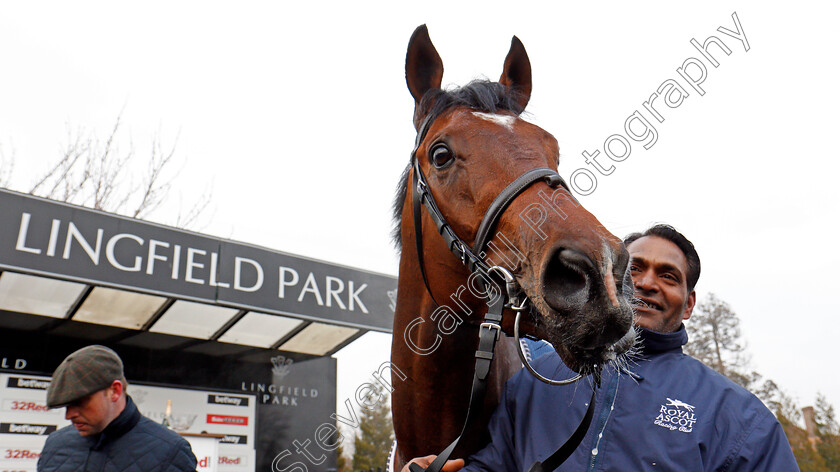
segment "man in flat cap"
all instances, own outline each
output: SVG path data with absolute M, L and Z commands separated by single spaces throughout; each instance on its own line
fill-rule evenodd
M 104 346 L 92 345 L 81 349 L 67 356 L 54 373 L 47 394 L 47 407 L 52 408 L 66 407 L 65 418 L 73 423 L 53 433 L 48 437 L 38 462 L 38 472 L 91 471 L 196 471 L 196 460 L 188 442 L 176 433 L 141 415 L 126 391 L 127 383 L 124 376 L 122 361 L 114 351 Z

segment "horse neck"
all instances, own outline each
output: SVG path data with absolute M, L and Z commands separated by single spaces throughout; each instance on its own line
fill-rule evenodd
M 427 281 L 423 280 L 413 237 L 403 241 L 398 283 L 398 295 L 394 323 L 394 339 L 402 341 L 405 348 L 421 357 L 426 357 L 431 354 L 419 353 L 409 345 L 408 335 L 418 347 L 425 348 L 436 345 L 435 352 L 440 351 L 452 355 L 467 353 L 472 358 L 477 342 L 477 328 L 487 307 L 475 297 L 471 295 L 466 287 L 469 274 L 465 266 L 451 253 L 439 234 L 427 234 L 423 241 L 426 255 L 425 262 Z M 456 330 L 447 335 L 451 323 L 460 323 Z M 429 292 L 434 290 L 434 296 Z
M 395 312 L 392 352 L 392 363 L 406 374 L 406 380 L 398 383 L 393 393 L 394 424 L 401 457 L 408 458 L 440 452 L 460 431 L 468 408 L 478 338 L 477 325 L 487 308 L 473 297 L 462 297 L 467 312 L 448 296 L 457 293 L 460 284 L 443 283 L 444 274 L 454 272 L 466 283 L 466 271 L 462 268 L 442 269 L 441 264 L 427 265 L 438 305 L 433 300 L 421 278 L 415 254 L 412 247 L 401 258 L 397 306 Z M 506 344 L 502 343 L 507 350 L 494 361 L 483 420 L 477 423 L 484 425 L 497 400 L 503 383 L 519 365 L 513 366 L 509 360 L 515 356 Z M 460 316 L 464 322 L 450 334 L 443 334 L 438 325 L 450 310 Z M 465 454 L 475 452 L 481 436 L 473 433 L 456 451 Z M 446 285 L 452 285 L 450 293 L 439 289 Z M 420 353 L 415 347 L 429 350 Z M 436 319 L 431 319 L 437 308 Z
M 463 279 L 466 284 L 465 270 L 461 268 L 443 268 L 437 263 L 427 269 L 429 276 L 429 284 L 436 293 L 435 298 L 430 294 L 421 276 L 415 257 L 404 255 L 401 260 L 398 284 L 398 294 L 394 322 L 394 343 L 395 347 L 401 344 L 404 349 L 422 359 L 433 359 L 438 354 L 454 355 L 466 352 L 472 358 L 477 340 L 476 329 L 469 325 L 478 325 L 486 308 L 471 297 L 465 297 L 457 284 L 451 282 L 447 283 L 442 279 L 458 280 Z M 449 326 L 448 322 L 457 322 L 461 323 L 451 334 L 447 334 Z M 473 338 L 476 342 L 462 342 Z

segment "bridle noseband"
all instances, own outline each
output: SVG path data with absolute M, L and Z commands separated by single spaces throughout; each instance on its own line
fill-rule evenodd
M 561 185 L 568 191 L 568 185 L 556 171 L 548 168 L 536 168 L 525 172 L 504 188 L 495 198 L 486 212 L 480 224 L 472 247 L 457 235 L 438 208 L 419 163 L 417 152 L 437 115 L 431 113 L 424 118 L 418 131 L 411 155 L 412 175 L 412 205 L 415 239 L 419 268 L 426 288 L 433 301 L 438 305 L 431 290 L 425 268 L 423 255 L 421 207 L 425 207 L 451 252 L 464 264 L 471 273 L 484 276 L 475 278 L 480 287 L 488 296 L 488 310 L 479 329 L 479 345 L 476 354 L 476 365 L 467 417 L 459 436 L 426 468 L 425 472 L 439 472 L 481 407 L 496 343 L 501 331 L 502 313 L 506 307 L 517 312 L 514 327 L 514 336 L 520 358 L 529 371 L 540 380 L 551 385 L 565 385 L 581 379 L 581 374 L 566 380 L 551 380 L 539 374 L 529 363 L 523 351 L 519 335 L 520 314 L 530 308 L 530 303 L 512 273 L 499 265 L 490 266 L 482 260 L 486 246 L 503 213 L 516 198 L 533 184 L 543 181 L 553 188 Z M 570 439 L 545 461 L 536 463 L 531 467 L 532 471 L 553 470 L 568 457 L 582 440 L 591 421 L 595 397 L 594 387 L 586 415 Z M 498 291 L 498 297 L 492 298 L 486 283 L 493 284 Z M 423 472 L 423 468 L 413 462 L 410 467 L 411 472 Z

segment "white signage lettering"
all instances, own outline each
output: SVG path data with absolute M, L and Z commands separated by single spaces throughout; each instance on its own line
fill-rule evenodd
M 17 253 L 34 257 L 70 260 L 73 266 L 83 268 L 82 272 L 94 269 L 115 269 L 123 273 L 135 273 L 138 277 L 159 279 L 168 275 L 172 280 L 191 284 L 228 289 L 241 293 L 261 292 L 267 281 L 264 262 L 254 258 L 242 257 L 221 246 L 219 241 L 211 241 L 206 244 L 177 244 L 163 237 L 151 238 L 148 233 L 131 231 L 131 225 L 120 225 L 121 232 L 113 232 L 114 225 L 92 224 L 81 216 L 70 219 L 44 217 L 34 212 L 21 212 L 17 235 L 10 235 Z M 279 265 L 276 274 L 278 299 L 319 306 L 339 311 L 369 313 L 367 305 L 371 302 L 365 296 L 368 283 L 321 269 L 309 270 Z

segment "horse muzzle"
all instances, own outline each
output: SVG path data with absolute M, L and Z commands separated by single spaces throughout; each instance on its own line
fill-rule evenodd
M 540 281 L 541 297 L 549 312 L 540 315 L 543 319 L 541 324 L 548 328 L 548 340 L 555 345 L 570 367 L 607 363 L 628 350 L 635 344 L 636 334 L 633 324 L 633 309 L 624 294 L 623 277 L 617 277 L 622 283 L 617 285 L 615 274 L 624 274 L 627 265 L 626 258 L 620 258 L 615 267 L 608 265 L 609 274 L 602 274 L 595 262 L 581 251 L 567 247 L 557 247 L 545 260 Z

